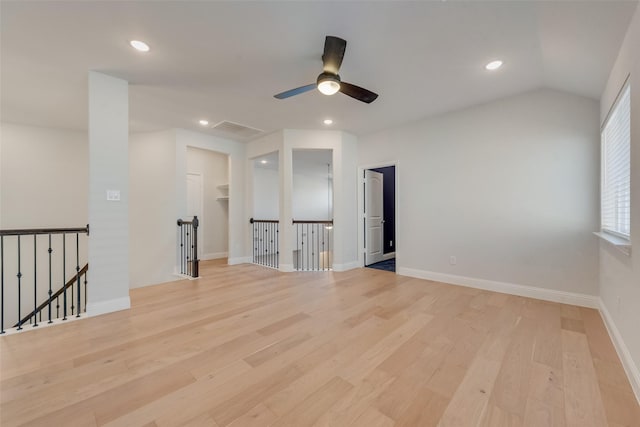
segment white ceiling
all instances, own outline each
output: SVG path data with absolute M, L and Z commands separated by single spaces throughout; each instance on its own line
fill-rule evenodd
M 1 2 L 1 118 L 5 121 L 85 130 L 87 122 L 87 70 L 96 70 L 129 80 L 131 130 L 141 131 L 180 127 L 203 131 L 197 120 L 207 118 L 212 125 L 224 119 L 268 131 L 284 128 L 320 129 L 326 116 L 335 120 L 334 127 L 361 135 L 423 117 L 476 104 L 541 87 L 550 87 L 598 99 L 637 2 L 611 0 L 607 1 L 559 1 L 307 2 L 108 1 Z M 285 100 L 275 100 L 273 94 L 313 82 L 322 69 L 321 56 L 325 36 L 343 36 L 348 42 L 340 77 L 381 94 L 370 106 L 340 94 L 328 97 L 314 91 Z M 144 55 L 127 46 L 130 39 L 145 40 L 152 48 Z M 482 67 L 496 57 L 505 60 L 503 68 L 491 74 Z

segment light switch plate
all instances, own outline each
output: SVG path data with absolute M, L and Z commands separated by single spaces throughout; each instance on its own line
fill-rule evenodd
M 120 191 L 118 190 L 107 190 L 107 200 L 110 201 L 120 201 Z

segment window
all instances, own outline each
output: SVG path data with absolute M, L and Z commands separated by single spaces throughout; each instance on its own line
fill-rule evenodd
M 601 204 L 601 230 L 630 240 L 631 201 L 630 194 L 630 85 L 626 84 L 622 90 L 603 126 L 601 134 L 602 163 Z

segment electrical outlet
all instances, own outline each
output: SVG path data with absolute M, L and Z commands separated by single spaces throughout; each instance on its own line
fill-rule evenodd
M 449 261 L 451 265 L 455 265 L 457 264 L 457 260 L 456 256 L 450 256 L 450 257 Z

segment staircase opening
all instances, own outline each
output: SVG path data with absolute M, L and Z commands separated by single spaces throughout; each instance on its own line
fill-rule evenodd
M 89 225 L 77 228 L 52 228 L 0 230 L 0 334 L 12 330 L 21 331 L 28 327 L 34 328 L 44 324 L 50 324 L 59 319 L 63 321 L 73 317 L 80 317 L 86 310 L 88 277 L 87 244 Z
M 332 269 L 333 259 L 333 160 L 333 151 L 328 149 L 298 149 L 293 151 L 293 192 L 292 196 L 293 234 L 294 241 L 293 250 L 293 269 L 299 271 L 324 271 Z
M 279 163 L 279 152 L 274 152 L 252 159 L 253 193 L 253 216 L 250 220 L 251 228 L 252 263 L 276 269 L 279 268 L 280 229 L 279 216 L 280 190 Z

